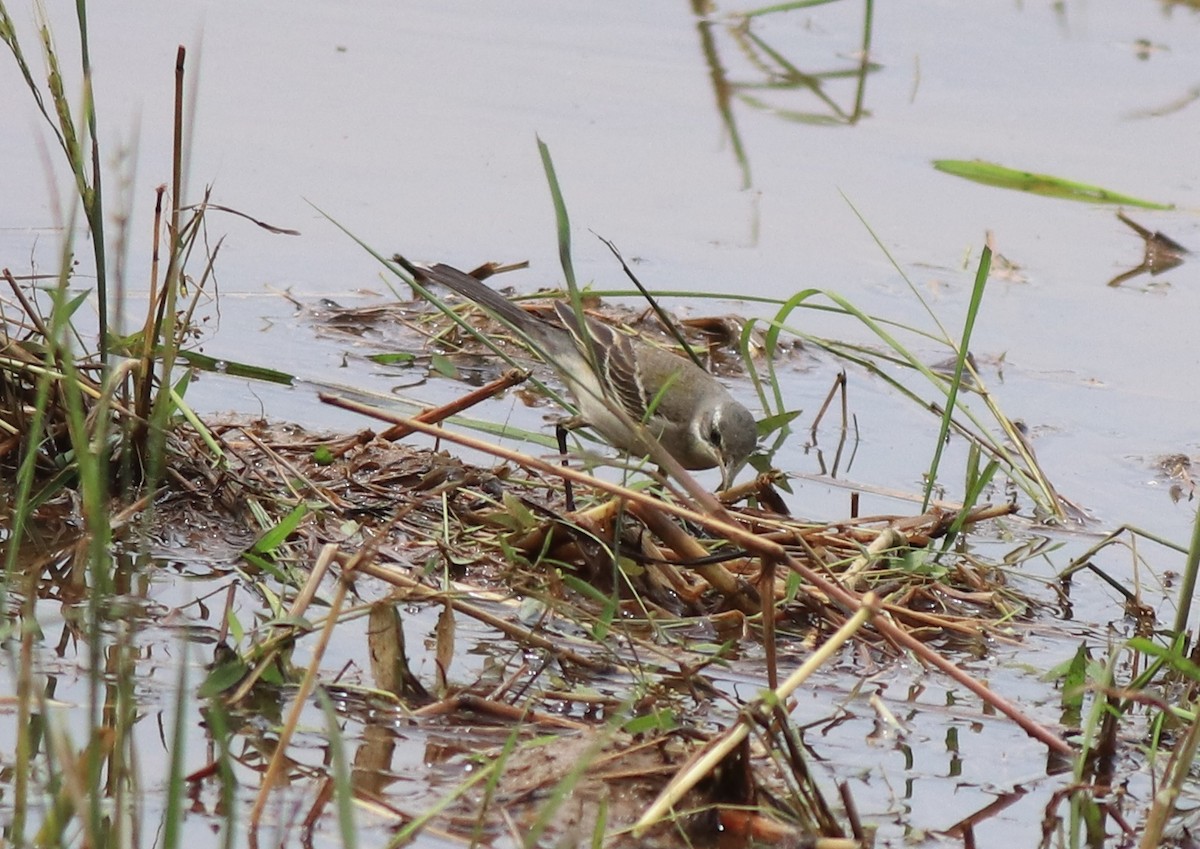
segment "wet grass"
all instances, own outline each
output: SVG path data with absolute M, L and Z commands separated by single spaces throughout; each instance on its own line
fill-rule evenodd
M 805 520 L 789 515 L 766 449 L 755 480 L 715 497 L 677 467 L 664 476 L 634 462 L 618 480 L 479 438 L 454 425 L 466 410 L 517 382 L 513 376 L 414 416 L 328 391 L 323 399 L 387 424 L 386 432 L 318 435 L 271 423 L 203 421 L 184 404 L 192 308 L 217 259 L 200 239 L 209 203 L 183 208 L 183 50 L 176 69 L 174 174 L 157 207 L 170 255 L 148 275 L 154 282 L 141 329 L 129 338 L 87 329 L 79 313 L 88 296 L 109 302 L 103 275 L 94 293 L 72 293 L 67 238 L 60 275 L 39 289 L 6 271 L 0 390 L 6 505 L 4 664 L 14 683 L 8 842 L 15 846 L 181 845 L 193 817 L 216 828 L 227 847 L 263 832 L 333 833 L 344 847 L 362 841 L 367 816 L 386 824 L 388 846 L 432 836 L 470 845 L 701 845 L 822 840 L 825 847 L 867 845 L 873 824 L 860 818 L 846 778 L 815 766 L 794 712 L 803 688 L 819 673 L 861 686 L 871 672 L 917 660 L 1038 741 L 1070 774 L 1045 810 L 1043 846 L 1101 846 L 1111 833 L 1140 833 L 1141 846 L 1169 845 L 1196 751 L 1196 664 L 1187 637 L 1200 545 L 1200 523 L 1188 547 L 1172 627 L 1159 629 L 1140 592 L 1126 590 L 1127 612 L 1142 626 L 1136 639 L 1084 649 L 1061 671 L 1062 721 L 1049 726 L 963 667 L 1045 623 L 1047 603 L 1018 573 L 1046 551 L 1020 537 L 1034 516 L 1063 524 L 1070 512 L 987 390 L 968 353 L 971 327 L 980 319 L 989 264 L 985 253 L 962 335 L 900 326 L 864 312 L 835 292 L 806 290 L 779 304 L 771 321 L 735 321 L 723 338 L 684 329 L 637 331 L 668 347 L 682 338 L 706 360 L 742 363 L 761 393 L 768 437 L 789 438 L 801 414 L 788 408 L 772 370 L 785 347 L 802 342 L 875 377 L 930 414 L 929 474 L 912 513 Z M 163 771 L 148 776 L 138 736 L 148 697 L 136 688 L 151 626 L 130 613 L 150 582 L 184 586 L 189 600 L 160 619 L 191 611 L 159 698 Z M 391 308 L 413 317 L 443 359 L 483 347 L 525 371 L 519 344 L 460 306 L 419 290 L 398 263 L 376 254 L 385 270 L 422 296 Z M 49 40 L 51 120 L 80 190 L 79 206 L 94 242 L 103 242 L 98 172 L 93 111 L 72 119 Z M 68 711 L 56 703 L 43 626 L 51 599 L 64 602 L 83 664 L 83 703 Z M 428 761 L 462 768 L 426 776 L 423 796 L 390 795 L 404 729 L 453 750 Z M 632 324 L 573 281 L 564 198 L 545 146 L 540 146 L 557 214 L 567 292 L 577 316 Z M 796 309 L 817 309 L 870 329 L 878 348 L 803 335 L 791 327 Z M 1149 571 L 1146 533 L 1126 529 L 1107 537 L 1057 574 L 1062 587 L 1118 545 Z M 1114 789 L 1141 768 L 1163 783 L 1132 817 Z M 495 458 L 490 469 L 399 441 L 415 432 Z M 170 573 L 172 551 L 188 558 L 224 539 L 200 580 Z M 4 37 L 40 104 L 42 97 L 1 4 Z M 971 445 L 964 469 L 947 470 L 941 448 L 951 439 Z M 988 535 L 1013 535 L 1010 554 L 992 560 L 976 550 Z M 954 475 L 964 479 L 957 502 L 932 497 Z M 929 367 L 929 346 L 950 352 L 949 369 Z M 727 685 L 730 670 L 753 681 L 753 695 Z M 1021 495 L 988 504 L 1001 478 Z M 204 522 L 211 530 L 191 540 L 171 535 Z M 880 725 L 902 725 L 881 701 L 876 703 Z M 613 462 L 583 450 L 574 456 L 598 467 Z M 427 637 L 419 648 L 406 645 L 405 631 Z M 188 749 L 199 728 L 208 751 Z M 730 321 L 699 322 L 702 331 L 729 327 Z M 568 509 L 566 481 L 579 501 Z

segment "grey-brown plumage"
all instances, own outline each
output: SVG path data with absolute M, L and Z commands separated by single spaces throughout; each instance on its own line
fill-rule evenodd
M 622 333 L 601 322 L 587 319 L 582 329 L 571 305 L 561 301 L 554 304 L 555 320 L 548 320 L 529 313 L 474 277 L 445 264 L 418 267 L 398 257 L 399 262 L 422 283 L 437 283 L 476 303 L 518 331 L 540 350 L 535 351 L 557 369 L 577 402 L 582 419 L 601 433 L 613 446 L 638 456 L 647 455 L 646 434 L 651 436 L 686 469 L 721 468 L 723 487 L 728 487 L 757 445 L 756 424 L 752 414 L 731 396 L 717 379 L 689 360 Z

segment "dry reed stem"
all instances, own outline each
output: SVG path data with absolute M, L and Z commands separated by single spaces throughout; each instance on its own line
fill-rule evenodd
M 287 757 L 286 752 L 305 705 L 315 686 L 320 663 L 338 620 L 349 584 L 349 577 L 344 573 L 339 579 L 324 626 L 321 632 L 304 677 L 293 699 L 293 704 L 286 721 L 280 731 L 279 738 L 270 762 L 263 776 L 260 790 L 250 815 L 249 826 L 251 833 L 257 832 L 262 813 L 269 795 L 279 778 Z M 332 560 L 337 546 L 331 543 L 324 547 L 317 561 L 327 563 Z
M 665 513 L 651 505 L 639 502 L 628 505 L 628 511 L 638 519 L 669 548 L 684 560 L 700 561 L 709 556 L 709 552 L 698 542 L 678 525 L 668 519 Z M 750 616 L 759 613 L 762 606 L 752 587 L 739 579 L 721 564 L 700 564 L 690 567 L 704 578 L 716 591 L 736 608 Z
M 289 608 L 288 618 L 299 619 L 313 599 L 320 584 L 336 556 L 337 548 L 336 544 L 328 544 L 323 547 L 305 584 Z M 235 704 L 244 699 L 264 672 L 275 659 L 278 649 L 272 648 L 267 650 L 254 668 L 243 679 L 235 691 L 226 700 L 226 704 Z M 276 636 L 276 643 L 284 639 L 290 639 L 299 630 L 293 627 L 286 630 L 285 635 Z M 333 614 L 329 614 L 330 618 L 336 618 Z
M 907 538 L 892 528 L 886 528 L 868 545 L 863 553 L 852 562 L 839 576 L 839 583 L 848 590 L 857 591 L 862 579 L 866 573 L 878 560 L 883 553 L 890 550 L 906 548 L 911 544 Z
M 410 716 L 419 717 L 442 716 L 461 711 L 472 711 L 519 723 L 530 722 L 575 731 L 585 731 L 592 730 L 594 726 L 554 714 L 528 709 L 481 697 L 471 693 L 463 692 L 448 697 L 437 702 L 412 711 Z
M 528 373 L 512 368 L 500 377 L 467 393 L 455 400 L 439 407 L 427 409 L 413 418 L 428 424 L 435 424 L 440 422 L 525 381 L 528 377 Z M 380 438 L 389 441 L 397 441 L 413 433 L 412 429 L 402 425 L 395 425 L 379 434 Z
M 707 513 L 662 501 L 651 496 L 599 479 L 589 477 L 573 469 L 556 466 L 547 462 L 458 433 L 416 422 L 412 419 L 350 400 L 322 394 L 320 398 L 324 402 L 382 420 L 411 425 L 415 431 L 472 448 L 547 475 L 586 483 L 590 486 L 693 522 L 762 557 L 785 565 L 845 609 L 855 611 L 862 607 L 863 597 L 838 585 L 794 558 L 783 547 L 723 518 L 729 514 L 724 510 Z M 894 644 L 910 651 L 925 663 L 934 666 L 1014 722 L 1032 737 L 1058 753 L 1069 756 L 1074 754 L 1074 748 L 1060 737 L 1027 716 L 1014 704 L 961 670 L 954 662 L 930 648 L 882 615 L 873 621 L 874 628 Z
M 848 621 L 824 643 L 781 684 L 768 695 L 761 696 L 744 707 L 737 722 L 690 759 L 659 795 L 634 826 L 633 833 L 636 837 L 658 822 L 700 781 L 707 776 L 746 739 L 753 724 L 755 712 L 772 705 L 785 703 L 794 691 L 833 656 L 878 611 L 877 598 L 872 592 L 863 597 L 863 604 Z
M 448 602 L 457 611 L 494 628 L 516 641 L 525 643 L 551 652 L 561 659 L 598 672 L 606 671 L 612 668 L 612 663 L 600 661 L 562 646 L 560 642 L 546 638 L 528 629 L 496 616 L 443 591 L 430 588 L 395 569 L 372 562 L 363 562 L 357 568 L 358 572 L 377 578 L 403 590 L 410 596 L 422 601 L 442 603 Z

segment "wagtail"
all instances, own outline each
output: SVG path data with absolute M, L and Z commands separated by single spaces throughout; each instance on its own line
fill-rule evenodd
M 415 265 L 397 256 L 397 261 L 421 283 L 438 283 L 474 302 L 517 331 L 542 359 L 554 366 L 575 398 L 582 420 L 596 429 L 612 446 L 636 456 L 648 456 L 646 436 L 652 437 L 686 469 L 721 468 L 723 490 L 728 488 L 757 445 L 756 422 L 749 410 L 734 399 L 717 379 L 691 361 L 587 317 L 582 327 L 570 303 L 554 302 L 554 320 L 545 319 L 524 310 L 476 278 L 445 264 Z

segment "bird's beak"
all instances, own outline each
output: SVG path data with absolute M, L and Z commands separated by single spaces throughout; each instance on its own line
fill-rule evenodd
M 721 490 L 724 491 L 731 488 L 735 479 L 742 469 L 746 464 L 745 460 L 740 462 L 732 463 L 723 461 L 721 465 L 721 473 L 722 477 L 721 486 Z

